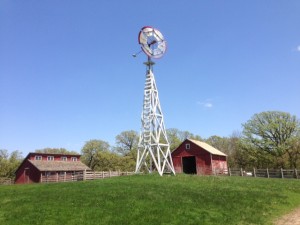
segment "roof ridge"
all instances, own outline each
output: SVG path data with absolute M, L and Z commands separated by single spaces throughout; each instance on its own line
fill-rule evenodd
M 200 147 L 204 149 L 212 154 L 217 155 L 227 156 L 226 154 L 216 148 L 205 142 L 203 142 L 198 140 L 190 139 L 186 139 L 192 142 Z

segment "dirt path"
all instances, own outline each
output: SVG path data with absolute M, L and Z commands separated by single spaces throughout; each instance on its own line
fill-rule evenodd
M 274 224 L 277 225 L 300 225 L 300 208 L 297 208 L 297 209 L 286 215 L 285 215 L 276 221 L 275 222 Z

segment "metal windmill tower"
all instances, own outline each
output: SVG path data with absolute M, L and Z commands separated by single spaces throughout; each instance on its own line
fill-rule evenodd
M 175 172 L 171 156 L 170 147 L 165 128 L 163 114 L 161 108 L 156 84 L 153 72 L 153 67 L 154 63 L 150 58 L 160 58 L 164 53 L 166 49 L 166 43 L 160 31 L 148 26 L 142 28 L 139 34 L 139 44 L 141 44 L 142 51 L 148 56 L 148 60 L 144 63 L 147 67 L 146 74 L 146 78 L 144 92 L 143 109 L 141 117 L 142 126 L 139 139 L 136 166 L 136 174 L 144 167 L 151 173 L 154 168 L 161 176 L 166 172 L 173 173 L 175 176 Z

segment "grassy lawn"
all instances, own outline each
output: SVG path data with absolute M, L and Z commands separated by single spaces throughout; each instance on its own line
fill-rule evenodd
M 118 177 L 107 179 L 92 181 L 68 183 L 0 186 L 0 224 L 8 225 L 12 224 L 19 225 L 51 224 L 55 225 L 66 224 L 78 225 L 101 224 L 117 225 L 134 224 L 142 225 L 175 224 L 181 225 L 196 224 L 268 224 L 275 218 L 300 205 L 300 180 L 291 180 L 237 177 L 205 177 L 181 175 L 160 177 L 156 175 L 142 175 L 138 176 Z

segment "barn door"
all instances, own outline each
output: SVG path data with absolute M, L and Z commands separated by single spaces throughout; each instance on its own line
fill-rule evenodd
M 188 157 L 182 157 L 182 163 L 183 169 L 183 173 L 190 174 L 197 174 L 196 165 L 196 160 L 195 156 L 192 156 Z
M 30 172 L 29 168 L 25 168 L 25 183 L 29 183 L 30 176 L 29 172 L 30 174 Z

